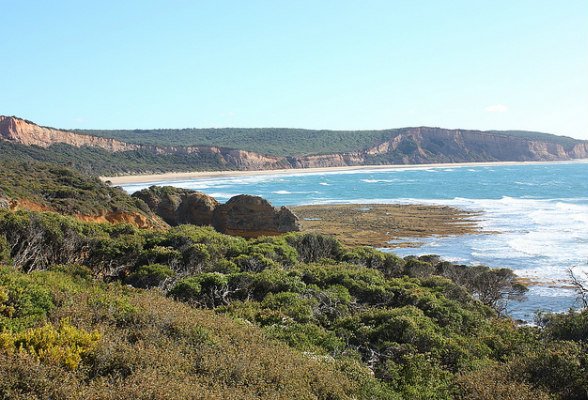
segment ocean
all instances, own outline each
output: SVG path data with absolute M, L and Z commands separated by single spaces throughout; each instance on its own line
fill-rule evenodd
M 122 185 L 130 193 L 152 185 L 169 185 L 198 190 L 213 196 L 222 202 L 235 195 L 244 193 L 262 196 L 277 206 L 287 205 L 358 203 L 417 203 L 447 205 L 463 209 L 482 212 L 476 219 L 482 230 L 480 234 L 419 239 L 419 247 L 392 250 L 400 256 L 430 254 L 437 254 L 450 261 L 471 265 L 483 264 L 493 267 L 508 267 L 524 278 L 529 278 L 533 283 L 524 302 L 510 304 L 509 311 L 513 318 L 532 321 L 538 311 L 561 312 L 578 305 L 576 296 L 569 284 L 568 271 L 571 267 L 578 276 L 588 275 L 588 161 L 534 164 L 482 165 L 424 167 L 414 166 L 386 169 L 246 176 L 167 181 Z

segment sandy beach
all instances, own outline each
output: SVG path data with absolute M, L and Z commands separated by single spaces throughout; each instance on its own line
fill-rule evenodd
M 526 165 L 552 163 L 556 162 L 561 163 L 588 161 L 588 160 L 574 160 L 570 161 L 534 161 L 522 162 L 518 161 L 508 162 L 482 162 L 460 163 L 418 164 L 371 165 L 310 168 L 267 170 L 234 170 L 212 171 L 177 172 L 157 174 L 133 175 L 106 177 L 100 177 L 104 181 L 108 181 L 114 185 L 119 185 L 168 181 L 174 181 L 192 179 L 199 179 L 225 177 L 252 176 L 267 175 L 286 175 L 310 173 L 325 173 L 349 171 L 359 171 L 382 170 L 413 168 L 463 167 L 472 166 L 488 166 L 511 165 Z

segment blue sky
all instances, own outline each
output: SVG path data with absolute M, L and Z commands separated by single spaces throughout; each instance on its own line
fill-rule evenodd
M 4 16 L 0 25 L 0 114 L 21 116 L 43 125 L 68 128 L 290 127 L 332 129 L 378 129 L 425 125 L 452 128 L 537 130 L 588 139 L 588 0 L 504 0 L 270 1 L 190 1 L 186 0 L 94 1 L 55 1 L 0 0 Z

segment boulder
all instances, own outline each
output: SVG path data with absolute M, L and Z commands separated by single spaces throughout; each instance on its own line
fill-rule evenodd
M 212 197 L 200 192 L 194 192 L 185 196 L 177 211 L 177 218 L 180 224 L 181 223 L 200 225 L 212 225 L 213 212 L 219 204 L 217 200 Z
M 278 209 L 274 207 L 266 200 L 258 196 L 246 195 L 239 195 L 231 198 L 227 203 L 220 205 L 215 209 L 213 217 L 213 225 L 217 231 L 227 234 L 248 237 L 256 237 L 266 235 L 275 235 L 287 232 L 300 230 L 298 219 L 292 211 L 285 207 Z
M 152 186 L 133 194 L 133 196 L 145 202 L 150 209 L 164 220 L 168 224 L 174 226 L 182 224 L 207 225 L 211 225 L 213 212 L 215 208 L 219 203 L 212 197 L 194 190 L 177 188 L 169 186 L 157 187 L 159 186 Z

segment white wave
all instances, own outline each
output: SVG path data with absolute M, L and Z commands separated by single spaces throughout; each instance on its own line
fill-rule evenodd
M 331 186 L 331 184 L 326 182 L 320 182 L 319 185 L 326 186 Z
M 397 179 L 361 179 L 362 182 L 369 183 L 391 183 L 398 182 L 401 180 Z
M 214 193 L 209 193 L 209 195 L 215 198 L 220 199 L 228 199 L 238 195 L 239 194 L 234 193 L 218 192 L 212 192 Z
M 553 297 L 574 297 L 575 293 L 572 289 L 568 288 L 558 287 L 542 286 L 536 285 L 529 288 L 528 296 Z
M 292 192 L 285 190 L 280 190 L 276 191 L 271 192 L 275 194 L 285 195 L 292 194 Z
M 417 199 L 374 199 L 359 199 L 358 203 L 414 203 L 447 205 L 469 210 L 482 211 L 481 215 L 475 218 L 484 231 L 498 233 L 490 234 L 468 235 L 456 238 L 446 237 L 427 239 L 421 247 L 398 250 L 402 255 L 436 253 L 448 258 L 456 258 L 467 264 L 475 264 L 480 263 L 496 267 L 507 267 L 515 269 L 520 276 L 530 278 L 534 281 L 558 287 L 562 296 L 566 296 L 570 293 L 564 290 L 569 283 L 567 273 L 568 268 L 575 266 L 579 275 L 588 274 L 588 205 L 586 199 L 532 199 L 505 196 L 499 199 L 471 199 L 463 198 L 427 200 Z

